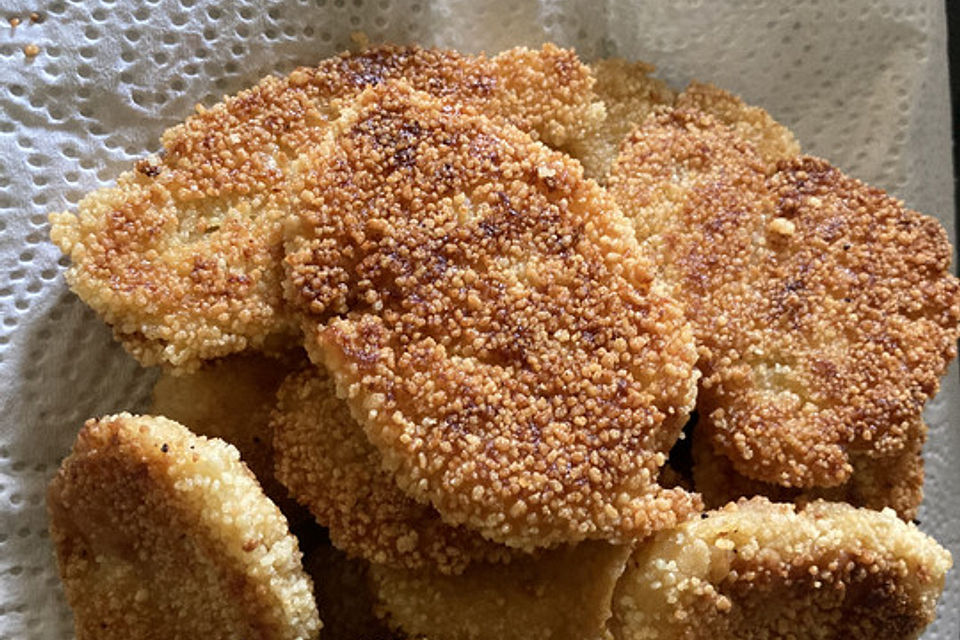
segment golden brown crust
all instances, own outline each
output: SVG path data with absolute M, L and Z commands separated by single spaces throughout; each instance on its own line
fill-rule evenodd
M 617 58 L 598 60 L 589 66 L 596 80 L 595 89 L 597 96 L 604 104 L 605 118 L 583 136 L 573 140 L 564 148 L 583 164 L 585 176 L 595 179 L 602 184 L 606 180 L 621 143 L 633 128 L 644 121 L 647 115 L 657 106 L 673 104 L 676 94 L 665 82 L 650 76 L 655 70 L 655 66 L 642 62 L 630 62 Z
M 659 291 L 623 217 L 603 191 L 582 177 L 578 163 L 537 143 L 515 128 L 498 126 L 482 116 L 442 109 L 427 95 L 393 84 L 364 92 L 353 115 L 338 124 L 338 135 L 303 165 L 300 226 L 292 229 L 287 249 L 289 295 L 306 313 L 307 352 L 330 370 L 342 395 L 406 493 L 432 503 L 447 522 L 475 527 L 490 539 L 525 548 L 588 538 L 633 538 L 670 525 L 697 508 L 698 499 L 681 490 L 661 491 L 655 478 L 683 425 L 695 393 L 693 338 L 676 303 Z
M 186 428 L 164 418 L 121 414 L 87 422 L 49 488 L 50 528 L 67 597 L 74 611 L 78 639 L 249 638 L 287 640 L 314 638 L 320 626 L 310 581 L 300 566 L 300 552 L 281 512 L 266 497 L 232 445 L 192 435 Z
M 164 416 L 186 426 L 199 435 L 219 438 L 233 445 L 239 450 L 242 460 L 255 475 L 267 496 L 276 503 L 289 518 L 297 510 L 284 487 L 274 478 L 273 432 L 270 425 L 270 415 L 276 403 L 276 394 L 281 383 L 290 372 L 300 368 L 307 359 L 300 354 L 294 352 L 281 357 L 270 357 L 256 353 L 237 355 L 207 363 L 197 371 L 182 376 L 165 370 L 154 386 L 149 414 Z
M 408 637 L 426 637 L 432 640 L 613 640 L 608 629 L 614 588 L 623 571 L 632 549 L 628 546 L 617 546 L 591 541 L 575 546 L 546 551 L 519 559 L 506 566 L 474 564 L 461 576 L 445 576 L 428 572 L 412 572 L 376 567 L 371 568 L 374 587 L 379 600 L 379 609 L 391 625 L 405 632 Z
M 922 448 L 927 432 L 926 426 L 920 418 L 910 430 L 911 435 L 903 449 L 889 456 L 874 456 L 851 453 L 852 474 L 846 482 L 835 487 L 801 489 L 780 486 L 753 480 L 736 472 L 730 462 L 724 456 L 714 452 L 708 439 L 696 430 L 693 437 L 693 469 L 694 489 L 702 495 L 706 508 L 712 509 L 721 507 L 742 497 L 764 496 L 775 502 L 792 502 L 801 506 L 818 499 L 836 502 L 845 502 L 854 506 L 880 510 L 891 508 L 905 521 L 913 521 L 923 497 L 924 468 Z
M 382 456 L 368 440 L 343 401 L 336 397 L 333 382 L 325 372 L 311 367 L 289 377 L 281 386 L 272 423 L 275 434 L 276 474 L 300 503 L 308 507 L 321 525 L 328 527 L 331 539 L 336 546 L 351 555 L 376 563 L 411 569 L 434 568 L 444 573 L 460 573 L 471 562 L 477 560 L 506 561 L 516 552 L 486 540 L 474 531 L 445 524 L 433 507 L 417 502 L 400 491 L 389 472 L 383 470 Z
M 926 399 L 934 395 L 947 362 L 955 356 L 960 314 L 960 285 L 949 273 L 950 245 L 936 220 L 906 209 L 897 201 L 842 174 L 822 160 L 806 157 L 782 163 L 778 172 L 767 179 L 765 165 L 753 148 L 710 116 L 677 109 L 649 120 L 626 142 L 611 179 L 611 192 L 635 222 L 637 233 L 657 256 L 663 275 L 674 284 L 697 334 L 703 378 L 698 404 L 702 426 L 740 474 L 784 486 L 835 486 L 850 478 L 852 453 L 889 456 L 902 449 Z
M 665 532 L 638 547 L 618 585 L 614 599 L 613 635 L 624 640 L 671 640 L 707 638 L 718 640 L 768 640 L 794 638 L 849 638 L 853 640 L 909 640 L 916 637 L 934 619 L 936 603 L 952 560 L 949 553 L 911 524 L 903 523 L 891 511 L 879 512 L 834 503 L 814 502 L 798 513 L 792 505 L 772 504 L 762 498 L 735 504 Z
M 197 367 L 202 360 L 290 341 L 297 328 L 283 304 L 280 285 L 281 227 L 287 203 L 283 181 L 290 161 L 321 138 L 337 109 L 331 102 L 348 99 L 367 86 L 402 77 L 416 87 L 453 102 L 467 103 L 494 117 L 505 119 L 553 144 L 563 144 L 602 116 L 602 109 L 593 103 L 592 77 L 573 52 L 546 45 L 541 50 L 512 49 L 494 58 L 464 56 L 452 51 L 387 46 L 328 59 L 315 68 L 300 68 L 284 78 L 269 77 L 254 87 L 192 116 L 163 135 L 163 153 L 138 161 L 135 170 L 121 175 L 116 186 L 93 192 L 80 203 L 78 214 L 51 214 L 52 238 L 73 262 L 66 276 L 71 288 L 113 326 L 118 339 L 145 365 L 164 363 L 189 370 Z
M 341 640 L 390 640 L 401 637 L 389 629 L 374 613 L 375 600 L 368 576 L 369 566 L 366 561 L 349 558 L 327 541 L 306 552 L 304 560 L 304 569 L 313 580 L 318 609 L 323 623 L 322 639 Z
M 795 157 L 800 153 L 800 147 L 792 132 L 778 122 L 764 109 L 746 104 L 737 96 L 710 84 L 691 82 L 683 92 L 677 94 L 662 80 L 652 77 L 655 66 L 642 62 L 630 62 L 616 58 L 599 60 L 591 65 L 591 71 L 596 79 L 595 92 L 604 105 L 605 117 L 598 125 L 564 147 L 575 158 L 583 164 L 585 175 L 603 184 L 607 179 L 621 144 L 632 130 L 643 123 L 646 117 L 661 107 L 673 106 L 686 110 L 694 110 L 712 115 L 743 139 L 754 145 L 770 174 L 775 170 L 777 162 Z
M 764 109 L 746 104 L 737 96 L 710 84 L 691 82 L 686 89 L 677 96 L 674 106 L 681 109 L 694 110 L 709 114 L 728 126 L 739 136 L 752 144 L 771 173 L 775 170 L 778 162 L 796 157 L 800 152 L 800 146 L 792 132 L 778 122 Z

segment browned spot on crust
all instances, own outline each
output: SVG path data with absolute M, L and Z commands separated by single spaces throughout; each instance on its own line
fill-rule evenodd
M 696 508 L 697 500 L 681 490 L 662 491 L 655 482 L 658 471 L 684 423 L 695 389 L 692 337 L 676 304 L 658 290 L 623 217 L 601 189 L 582 178 L 579 164 L 538 144 L 515 128 L 499 126 L 480 116 L 443 108 L 428 96 L 395 84 L 364 93 L 353 116 L 339 125 L 339 135 L 302 166 L 301 222 L 288 245 L 289 295 L 306 313 L 307 351 L 330 368 L 340 393 L 407 493 L 432 503 L 448 522 L 468 524 L 492 539 L 524 548 L 592 537 L 631 538 L 667 526 Z
M 163 135 L 164 153 L 137 162 L 135 171 L 122 174 L 115 188 L 100 189 L 80 202 L 78 214 L 52 214 L 52 238 L 74 262 L 66 277 L 74 291 L 104 317 L 134 356 L 147 365 L 163 363 L 192 370 L 202 361 L 289 338 L 297 329 L 281 298 L 281 224 L 287 212 L 286 174 L 288 162 L 324 137 L 330 121 L 363 87 L 402 77 L 414 86 L 454 103 L 468 104 L 493 117 L 508 121 L 556 146 L 576 137 L 601 115 L 593 106 L 592 77 L 573 52 L 546 45 L 541 50 L 513 49 L 494 57 L 464 56 L 452 51 L 386 46 L 355 54 L 346 54 L 323 61 L 317 68 L 299 68 L 285 78 L 268 77 L 255 87 L 195 114 Z
M 909 210 L 882 192 L 847 177 L 821 160 L 807 157 L 783 162 L 769 179 L 762 159 L 751 146 L 710 116 L 678 109 L 649 120 L 626 142 L 611 179 L 611 190 L 662 267 L 661 272 L 675 287 L 697 332 L 703 381 L 698 404 L 703 428 L 740 474 L 784 486 L 835 486 L 850 478 L 852 454 L 889 456 L 904 448 L 925 401 L 937 391 L 940 377 L 955 354 L 960 316 L 960 285 L 949 273 L 950 245 L 936 220 Z
M 692 82 L 684 91 L 677 96 L 674 106 L 681 109 L 696 110 L 710 115 L 729 127 L 739 136 L 752 144 L 771 173 L 775 170 L 778 162 L 796 157 L 800 152 L 800 145 L 788 129 L 774 120 L 768 112 L 761 108 L 745 104 L 739 97 L 713 85 L 696 82 Z
M 474 560 L 507 561 L 515 552 L 486 540 L 474 531 L 445 524 L 433 508 L 415 501 L 400 491 L 390 473 L 383 469 L 382 456 L 368 440 L 343 401 L 336 397 L 333 381 L 321 370 L 310 368 L 287 378 L 280 389 L 272 423 L 275 435 L 277 477 L 285 484 L 296 499 L 309 508 L 320 524 L 329 528 L 331 539 L 336 546 L 350 555 L 376 563 L 406 569 L 428 568 L 445 573 L 459 573 Z

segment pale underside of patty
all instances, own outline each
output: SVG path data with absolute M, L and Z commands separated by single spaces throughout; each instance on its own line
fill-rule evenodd
M 648 119 L 624 144 L 611 178 L 610 191 L 634 223 L 637 235 L 656 258 L 661 276 L 672 285 L 697 334 L 703 378 L 697 403 L 703 429 L 740 474 L 774 484 L 802 487 L 839 485 L 851 477 L 851 455 L 891 456 L 911 444 L 918 430 L 912 428 L 954 353 L 960 318 L 960 286 L 949 272 L 950 246 L 943 229 L 933 218 L 905 209 L 899 201 L 848 177 L 821 160 L 805 157 L 782 161 L 773 174 L 753 145 L 715 118 L 690 110 L 674 110 Z

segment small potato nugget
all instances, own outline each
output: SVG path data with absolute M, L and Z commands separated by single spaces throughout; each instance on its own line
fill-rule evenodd
M 944 585 L 945 572 L 953 565 L 951 555 L 913 525 L 901 521 L 890 511 L 878 512 L 835 503 L 813 502 L 800 512 L 792 506 L 755 499 L 734 504 L 660 534 L 639 545 L 615 591 L 612 631 L 621 640 L 759 640 L 790 639 L 911 640 L 934 620 L 936 603 Z
M 309 508 L 319 524 L 329 528 L 330 538 L 337 547 L 352 556 L 363 558 L 371 562 L 410 569 L 433 568 L 443 573 L 459 573 L 474 560 L 505 561 L 517 552 L 487 540 L 466 527 L 446 525 L 431 506 L 417 502 L 401 491 L 390 473 L 384 470 L 382 456 L 370 442 L 344 402 L 336 397 L 333 381 L 323 370 L 310 367 L 289 377 L 281 386 L 272 421 L 275 439 L 277 477 L 300 503 Z
M 78 640 L 220 639 L 305 640 L 315 638 L 320 626 L 309 577 L 302 570 L 297 543 L 278 508 L 265 496 L 234 448 L 220 440 L 195 436 L 180 425 L 165 418 L 121 414 L 87 422 L 49 488 L 50 528 L 67 597 L 73 609 Z
M 429 572 L 413 572 L 373 566 L 371 572 L 381 614 L 408 637 L 422 637 L 439 640 L 613 640 L 608 628 L 613 591 L 631 553 L 631 546 L 616 546 L 597 541 L 587 541 L 576 546 L 544 551 L 519 559 L 506 566 L 474 564 L 461 576 L 445 576 Z
M 191 374 L 177 375 L 165 370 L 153 390 L 150 414 L 163 416 L 180 423 L 199 435 L 219 438 L 237 447 L 244 462 L 256 476 L 266 494 L 290 517 L 288 492 L 274 477 L 273 433 L 270 424 L 270 415 L 276 403 L 276 393 L 281 383 L 290 372 L 301 367 L 306 359 L 301 355 L 291 354 L 282 358 L 269 357 L 256 353 L 247 353 L 210 362 Z
M 526 549 L 591 538 L 618 540 L 640 538 L 677 523 L 699 507 L 699 499 L 680 489 L 662 490 L 656 478 L 693 405 L 696 386 L 694 340 L 680 308 L 653 280 L 651 265 L 640 255 L 628 222 L 597 184 L 583 179 L 580 164 L 541 145 L 516 128 L 498 125 L 481 115 L 449 108 L 399 82 L 367 90 L 357 101 L 356 110 L 337 123 L 334 136 L 300 165 L 299 226 L 291 225 L 287 252 L 289 299 L 303 310 L 307 351 L 330 370 L 338 390 L 406 494 L 433 505 L 447 523 L 471 526 L 491 540 Z
M 775 502 L 793 502 L 800 507 L 816 499 L 848 503 L 854 506 L 880 510 L 891 508 L 905 521 L 912 521 L 923 498 L 924 465 L 922 453 L 927 427 L 919 418 L 904 448 L 896 453 L 886 457 L 851 453 L 852 474 L 846 482 L 834 487 L 815 487 L 806 490 L 775 485 L 753 480 L 736 472 L 730 462 L 722 455 L 714 452 L 708 438 L 700 432 L 694 431 L 692 447 L 694 488 L 702 495 L 706 509 L 718 508 L 744 497 L 764 496 Z
M 164 134 L 162 154 L 142 159 L 112 187 L 101 189 L 81 200 L 77 213 L 51 214 L 52 239 L 73 262 L 65 277 L 73 290 L 114 328 L 115 335 L 143 365 L 166 364 L 189 370 L 210 359 L 251 348 L 266 350 L 291 343 L 298 329 L 281 298 L 282 220 L 288 212 L 285 178 L 290 162 L 323 137 L 331 118 L 336 118 L 338 100 L 345 104 L 362 89 L 398 77 L 451 103 L 471 104 L 487 115 L 512 123 L 554 146 L 577 138 L 603 116 L 602 106 L 594 102 L 591 74 L 572 51 L 546 45 L 537 51 L 517 47 L 492 58 L 461 55 L 455 51 L 386 46 L 324 60 L 317 68 L 299 68 L 285 78 L 269 77 L 256 86 L 207 109 L 199 107 L 197 113 Z
M 935 394 L 946 365 L 955 355 L 960 323 L 960 284 L 949 272 L 951 248 L 942 227 L 933 218 L 905 209 L 899 201 L 848 177 L 821 160 L 806 156 L 782 162 L 772 176 L 755 148 L 711 116 L 692 111 L 677 110 L 648 119 L 623 146 L 609 182 L 612 194 L 634 221 L 637 234 L 657 257 L 663 277 L 673 284 L 697 333 L 703 378 L 697 404 L 701 424 L 717 451 L 727 457 L 739 473 L 768 483 L 794 487 L 836 486 L 850 479 L 853 455 L 890 456 L 914 444 L 915 426 L 926 400 Z

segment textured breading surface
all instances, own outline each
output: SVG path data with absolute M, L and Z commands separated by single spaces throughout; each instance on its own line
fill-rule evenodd
M 698 507 L 699 499 L 681 490 L 661 490 L 656 477 L 692 406 L 696 388 L 692 334 L 678 305 L 654 284 L 651 265 L 640 256 L 628 222 L 597 184 L 582 178 L 580 164 L 535 142 L 515 128 L 496 125 L 484 117 L 438 106 L 430 97 L 397 83 L 365 91 L 354 115 L 338 123 L 338 134 L 301 167 L 300 226 L 291 230 L 287 253 L 291 299 L 304 310 L 308 352 L 330 370 L 342 395 L 406 493 L 431 502 L 447 522 L 475 527 L 490 539 L 525 548 L 588 538 L 634 538 L 673 524 Z
M 241 463 L 236 449 L 222 441 L 195 436 L 180 425 L 165 418 L 120 414 L 87 422 L 49 488 L 50 528 L 67 597 L 73 609 L 78 639 L 225 639 L 246 638 L 287 640 L 315 638 L 320 625 L 309 578 L 302 570 L 297 543 L 278 508 L 264 495 L 250 471 Z
M 950 246 L 943 228 L 933 218 L 905 209 L 898 200 L 848 177 L 821 160 L 803 157 L 781 163 L 778 172 L 767 178 L 765 164 L 753 147 L 710 115 L 678 110 L 651 118 L 627 140 L 613 170 L 610 189 L 661 266 L 661 274 L 674 285 L 697 334 L 703 378 L 698 403 L 702 424 L 718 450 L 730 459 L 739 473 L 767 482 L 789 486 L 833 486 L 847 481 L 852 471 L 851 454 L 890 456 L 905 447 L 926 399 L 935 394 L 947 363 L 955 356 L 960 316 L 960 285 L 949 273 Z
M 621 143 L 635 126 L 643 122 L 646 116 L 658 105 L 671 105 L 677 96 L 664 81 L 650 76 L 656 67 L 643 62 L 629 62 L 622 59 L 612 58 L 600 60 L 589 66 L 596 80 L 595 89 L 597 96 L 604 104 L 606 117 L 584 135 L 571 141 L 565 148 L 584 165 L 584 175 L 603 183 L 616 156 Z
M 675 107 L 687 110 L 696 110 L 710 115 L 729 127 L 739 136 L 752 144 L 771 173 L 775 170 L 778 162 L 796 157 L 800 152 L 800 146 L 792 132 L 774 120 L 765 109 L 745 104 L 739 97 L 713 85 L 696 82 L 692 82 L 685 90 L 678 95 L 674 103 Z
M 66 275 L 71 288 L 112 326 L 118 339 L 145 365 L 164 363 L 190 370 L 201 361 L 252 348 L 267 348 L 287 342 L 297 329 L 283 305 L 280 283 L 281 227 L 287 204 L 284 180 L 290 161 L 322 137 L 337 108 L 332 101 L 347 100 L 365 87 L 401 77 L 416 87 L 450 101 L 473 105 L 492 117 L 504 119 L 556 146 L 579 136 L 602 115 L 602 108 L 593 102 L 592 76 L 572 51 L 546 45 L 540 50 L 512 49 L 493 58 L 467 56 L 451 51 L 387 46 L 328 59 L 315 68 L 299 68 L 284 78 L 269 77 L 254 87 L 194 115 L 163 134 L 163 153 L 138 161 L 135 170 L 122 174 L 115 187 L 100 189 L 80 202 L 77 213 L 51 214 L 52 238 L 73 261 Z
M 848 503 L 854 506 L 880 510 L 891 507 L 904 521 L 914 520 L 923 496 L 924 468 L 922 449 L 928 427 L 918 418 L 903 449 L 888 456 L 875 456 L 853 453 L 850 457 L 853 471 L 847 481 L 835 487 L 800 489 L 780 486 L 753 480 L 736 472 L 730 462 L 722 455 L 714 452 L 708 438 L 696 431 L 693 437 L 693 477 L 695 490 L 701 494 L 706 508 L 719 508 L 742 497 L 764 496 L 775 502 L 793 502 L 801 506 L 816 499 Z
M 517 560 L 505 566 L 473 564 L 460 576 L 445 576 L 428 572 L 412 572 L 372 566 L 371 573 L 380 611 L 392 626 L 400 628 L 410 637 L 424 637 L 436 640 L 612 640 L 608 627 L 614 588 L 624 569 L 632 548 L 591 541 L 575 546 L 546 551 Z
M 657 536 L 638 547 L 615 591 L 613 626 L 615 636 L 624 640 L 672 640 L 676 639 L 749 640 L 795 639 L 906 640 L 916 637 L 934 618 L 935 606 L 952 560 L 949 553 L 911 524 L 903 523 L 891 511 L 879 512 L 834 503 L 814 502 L 798 513 L 793 507 L 756 499 L 735 504 Z
M 584 135 L 567 144 L 564 148 L 583 164 L 585 175 L 595 179 L 602 184 L 606 182 L 620 146 L 634 128 L 642 124 L 651 113 L 670 106 L 703 112 L 715 117 L 743 139 L 754 144 L 769 172 L 774 171 L 778 161 L 792 158 L 800 154 L 800 146 L 791 132 L 762 108 L 748 105 L 737 96 L 715 86 L 693 81 L 678 95 L 662 80 L 652 77 L 655 66 L 642 62 L 629 62 L 622 59 L 613 58 L 597 61 L 589 66 L 596 80 L 595 92 L 604 105 L 606 117 Z
M 336 546 L 351 555 L 377 563 L 406 568 L 435 568 L 445 573 L 458 573 L 474 560 L 507 560 L 512 550 L 484 539 L 475 531 L 445 524 L 431 506 L 416 502 L 398 488 L 391 474 L 384 470 L 382 456 L 368 440 L 346 404 L 336 396 L 333 382 L 323 370 L 310 368 L 291 375 L 281 386 L 272 423 L 275 434 L 276 474 L 300 503 L 308 507 L 321 525 L 328 527 L 331 539 Z
M 270 414 L 276 402 L 276 392 L 288 373 L 300 367 L 306 359 L 293 354 L 278 358 L 253 353 L 228 357 L 206 364 L 200 369 L 188 375 L 177 375 L 165 370 L 153 390 L 149 414 L 164 416 L 185 426 L 198 435 L 219 438 L 233 445 L 239 450 L 242 460 L 256 476 L 265 493 L 290 517 L 292 512 L 287 490 L 274 477 L 273 433 L 270 424 Z
M 326 542 L 304 553 L 304 569 L 313 580 L 317 603 L 323 624 L 320 640 L 389 640 L 400 636 L 391 631 L 374 613 L 375 600 L 368 576 L 369 566 L 366 561 L 349 558 L 341 551 Z

